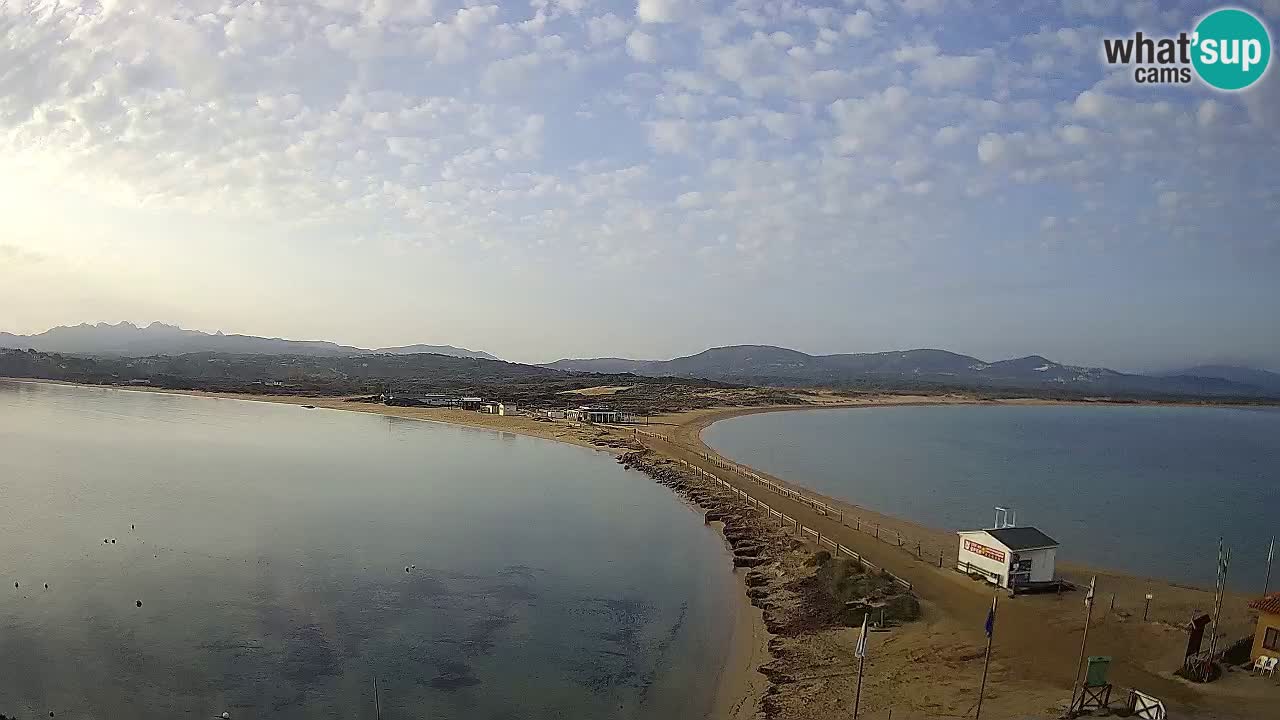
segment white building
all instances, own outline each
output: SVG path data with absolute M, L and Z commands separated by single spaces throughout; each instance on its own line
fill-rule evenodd
M 1055 568 L 1056 551 L 1060 544 L 1035 527 L 1010 527 L 959 532 L 959 546 L 957 570 L 968 573 L 979 573 L 1001 588 L 1016 588 L 1052 582 L 1056 579 Z
M 580 407 L 575 411 L 577 420 L 585 422 L 596 423 L 619 423 L 623 422 L 624 417 L 621 411 L 602 406 L 585 405 Z

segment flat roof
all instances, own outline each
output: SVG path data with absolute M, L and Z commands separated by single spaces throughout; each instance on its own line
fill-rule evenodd
M 1002 545 L 1013 551 L 1028 550 L 1038 550 L 1043 547 L 1057 547 L 1060 543 L 1035 528 L 996 528 L 984 530 L 966 530 L 960 533 L 962 537 L 974 533 L 986 533 L 990 536 L 997 539 Z

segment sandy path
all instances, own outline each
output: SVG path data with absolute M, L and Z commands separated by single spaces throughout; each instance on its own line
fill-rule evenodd
M 956 537 L 950 532 L 929 528 L 818 494 L 764 473 L 771 480 L 803 491 L 845 511 L 843 520 L 818 514 L 810 507 L 767 490 L 743 476 L 718 468 L 700 457 L 701 452 L 720 457 L 701 441 L 701 431 L 716 421 L 743 414 L 778 411 L 785 408 L 701 410 L 661 419 L 653 430 L 667 435 L 672 442 L 643 438 L 645 444 L 658 451 L 694 463 L 745 490 L 910 581 L 926 605 L 933 633 L 979 647 L 985 640 L 982 627 L 993 590 L 954 571 Z M 1212 605 L 1212 594 L 1204 590 L 1066 564 L 1060 568 L 1067 578 L 1082 584 L 1098 572 L 1098 601 L 1091 626 L 1088 653 L 1113 656 L 1111 679 L 1117 687 L 1136 688 L 1163 698 L 1170 709 L 1212 714 L 1216 717 L 1259 717 L 1256 712 L 1274 711 L 1275 697 L 1268 702 L 1245 696 L 1223 697 L 1222 689 L 1191 685 L 1171 675 L 1180 660 L 1186 634 L 1176 626 Z M 1031 705 L 1068 699 L 1083 628 L 1083 592 L 1002 598 L 995 661 L 1000 665 L 1001 685 L 1013 684 Z M 1224 604 L 1223 625 L 1230 640 L 1250 631 L 1245 596 L 1231 595 Z M 921 688 L 902 682 L 889 704 L 900 707 L 904 699 L 938 690 L 939 677 L 924 677 Z M 1141 623 L 1143 596 L 1149 591 L 1160 599 L 1152 605 L 1151 622 Z M 934 400 L 902 397 L 861 405 L 929 403 Z M 881 539 L 850 526 L 859 523 L 877 528 Z M 910 643 L 898 643 L 899 650 L 909 654 L 916 649 Z M 965 675 L 980 674 L 980 666 L 965 669 Z M 1008 709 L 1027 713 L 1027 704 Z M 909 538 L 900 549 L 897 534 Z M 945 568 L 937 568 L 939 552 Z M 974 692 L 960 685 L 956 692 Z M 1116 613 L 1110 610 L 1114 592 Z

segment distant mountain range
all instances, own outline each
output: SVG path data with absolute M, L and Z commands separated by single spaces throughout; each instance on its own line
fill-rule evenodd
M 386 354 L 401 355 L 430 353 L 462 358 L 499 359 L 490 354 L 447 345 L 412 345 L 400 347 L 366 349 L 323 341 L 300 341 L 216 332 L 211 334 L 156 322 L 141 328 L 127 321 L 116 324 L 99 323 L 94 325 L 59 326 L 42 333 L 31 335 L 16 335 L 0 331 L 0 348 L 24 349 L 80 355 L 141 357 L 155 355 L 176 355 L 205 352 L 244 354 L 323 356 L 338 356 L 364 354 Z
M 1230 365 L 1200 365 L 1164 375 L 1173 377 L 1182 376 L 1207 377 L 1223 379 L 1235 383 L 1254 386 L 1274 391 L 1280 391 L 1280 373 L 1240 366 Z
M 620 358 L 564 359 L 538 366 L 505 363 L 501 373 L 553 371 L 703 380 L 766 387 L 819 387 L 894 391 L 964 389 L 1095 396 L 1259 398 L 1280 399 L 1280 374 L 1264 370 L 1227 365 L 1201 365 L 1170 373 L 1150 374 L 1123 373 L 1104 368 L 1065 365 L 1037 355 L 991 362 L 945 350 L 923 349 L 890 352 L 813 355 L 785 348 L 761 345 L 739 345 L 709 349 L 694 355 L 667 360 L 636 360 Z M 30 336 L 0 333 L 0 349 L 31 349 L 47 353 L 112 358 L 178 357 L 191 354 L 274 355 L 337 359 L 370 355 L 393 356 L 438 355 L 464 359 L 499 360 L 491 354 L 447 345 L 416 345 L 368 349 L 322 341 L 301 341 L 233 334 L 205 333 L 156 322 L 144 327 L 123 323 L 59 327 Z M 400 379 L 407 367 L 440 369 L 439 364 L 388 365 Z
M 923 349 L 890 352 L 814 355 L 780 347 L 757 345 L 741 345 L 710 349 L 694 355 L 667 360 L 632 360 L 620 358 L 563 359 L 543 366 L 555 369 L 580 372 L 625 373 L 658 377 L 695 377 L 726 382 L 770 386 L 901 389 L 915 387 L 936 387 L 1051 390 L 1058 389 L 1079 393 L 1181 396 L 1280 397 L 1280 375 L 1261 370 L 1224 366 L 1200 366 L 1183 372 L 1160 375 L 1127 374 L 1104 368 L 1063 365 L 1038 355 L 992 362 L 943 350 Z

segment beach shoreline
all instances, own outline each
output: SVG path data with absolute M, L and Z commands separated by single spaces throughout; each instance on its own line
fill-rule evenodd
M 360 412 L 416 419 L 555 440 L 616 454 L 641 446 L 663 457 L 699 464 L 703 453 L 719 457 L 700 437 L 703 430 L 715 422 L 747 414 L 820 409 L 925 405 L 1098 404 L 1047 400 L 983 400 L 962 397 L 884 396 L 801 405 L 709 408 L 650 418 L 647 428 L 669 436 L 671 443 L 661 443 L 633 434 L 631 426 L 603 426 L 433 408 L 406 408 L 335 398 L 233 394 L 134 387 L 113 389 L 235 399 Z M 1127 666 L 1117 662 L 1116 674 L 1127 687 L 1141 686 L 1164 696 L 1174 705 L 1199 711 L 1214 695 L 1173 677 L 1171 670 L 1181 660 L 1168 651 L 1178 646 L 1181 626 L 1192 613 L 1201 611 L 1212 592 L 1153 579 L 1062 563 L 1063 574 L 1078 585 L 1097 572 L 1105 597 L 1115 596 L 1116 606 L 1096 621 L 1110 626 L 1095 651 L 1134 656 Z M 911 580 L 926 609 L 926 633 L 914 630 L 904 633 L 896 651 L 911 656 L 981 646 L 981 624 L 966 621 L 983 613 L 991 598 L 958 572 L 944 571 L 867 535 L 850 533 L 844 537 L 850 547 Z M 992 661 L 999 684 L 1018 688 L 1020 698 L 1043 704 L 1045 718 L 1055 714 L 1071 674 L 1064 648 L 1079 643 L 1078 594 L 1068 596 L 1063 607 L 1055 609 L 1052 598 L 1019 599 L 1011 610 L 1021 614 L 1023 641 L 1005 643 L 1010 662 Z M 767 683 L 759 669 L 770 660 L 770 642 L 759 612 L 740 591 L 727 656 L 716 683 L 711 718 L 754 718 Z M 769 476 L 771 480 L 865 517 L 879 526 L 912 537 L 933 538 L 944 547 L 955 545 L 954 534 L 822 495 L 796 483 Z M 897 707 L 905 718 L 913 696 L 934 691 L 935 676 L 925 675 L 883 691 L 885 707 Z M 846 529 L 770 495 L 769 501 L 838 539 Z M 1163 602 L 1153 607 L 1151 622 L 1136 623 L 1131 610 L 1153 588 Z M 737 473 L 703 465 L 745 491 L 760 493 L 760 487 Z M 1052 657 L 1033 638 L 1049 629 L 1061 635 L 1058 650 Z M 1246 613 L 1232 610 L 1223 615 L 1228 634 L 1246 625 Z M 1026 705 L 1013 706 L 1011 697 L 992 702 L 993 711 L 1008 703 L 1008 709 L 1035 718 Z M 956 666 L 970 674 L 973 659 L 964 649 Z M 970 693 L 976 691 L 963 683 L 949 692 Z M 1242 596 L 1232 595 L 1230 608 L 1241 607 Z M 1219 718 L 1235 716 L 1214 706 Z M 730 465 L 749 469 L 727 458 Z M 17 382 L 46 382 L 17 378 Z

